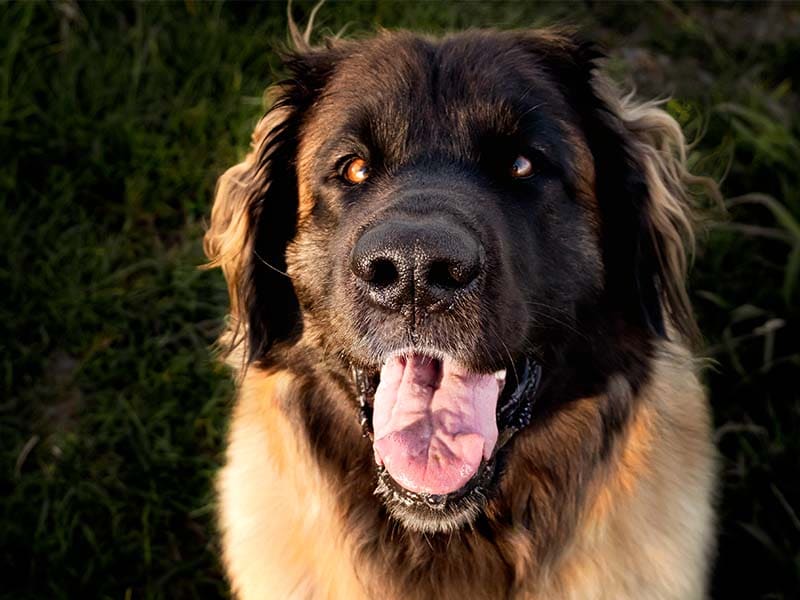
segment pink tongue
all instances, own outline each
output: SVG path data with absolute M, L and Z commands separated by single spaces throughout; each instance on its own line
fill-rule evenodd
M 382 368 L 379 386 L 376 391 L 373 415 L 374 449 L 377 461 L 382 462 L 394 480 L 408 490 L 421 493 L 444 494 L 458 490 L 477 473 L 482 458 L 490 458 L 497 439 L 496 407 L 500 385 L 493 374 L 483 375 L 471 373 L 456 365 L 450 360 L 440 361 L 427 357 L 414 355 L 390 359 Z

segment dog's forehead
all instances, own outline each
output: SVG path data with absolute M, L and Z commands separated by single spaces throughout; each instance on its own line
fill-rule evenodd
M 495 32 L 475 31 L 435 39 L 405 32 L 386 34 L 356 43 L 338 64 L 317 103 L 313 119 L 323 124 L 330 134 L 360 128 L 366 123 L 387 144 L 413 141 L 428 145 L 446 144 L 462 149 L 467 148 L 472 138 L 484 131 L 511 132 L 523 113 L 537 111 L 544 118 L 551 117 L 556 121 L 570 120 L 570 110 L 552 76 L 540 67 L 538 57 L 512 35 Z
M 517 93 L 520 87 L 553 87 L 538 66 L 540 58 L 522 38 L 507 33 L 488 31 L 469 31 L 442 38 L 434 38 L 408 32 L 387 33 L 357 43 L 342 59 L 327 88 L 332 95 L 368 89 L 390 89 L 399 93 L 414 93 L 423 89 L 444 93 L 463 101 L 478 94 L 494 96 Z

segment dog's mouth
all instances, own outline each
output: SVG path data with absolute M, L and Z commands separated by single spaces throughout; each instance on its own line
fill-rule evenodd
M 377 494 L 382 497 L 395 516 L 421 530 L 432 531 L 454 528 L 472 519 L 483 506 L 494 478 L 495 460 L 498 451 L 518 430 L 530 423 L 533 402 L 541 375 L 541 367 L 527 356 L 493 373 L 477 373 L 464 368 L 447 355 L 412 351 L 392 354 L 379 369 L 351 368 L 357 388 L 362 428 L 373 441 L 373 451 L 378 471 Z

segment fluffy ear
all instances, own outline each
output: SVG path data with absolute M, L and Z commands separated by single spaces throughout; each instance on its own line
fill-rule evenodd
M 676 332 L 690 342 L 697 341 L 699 335 L 686 290 L 687 258 L 694 250 L 693 200 L 688 189 L 700 187 L 711 197 L 718 197 L 717 188 L 711 180 L 695 176 L 688 172 L 686 143 L 680 125 L 655 102 L 637 103 L 629 96 L 623 97 L 597 70 L 597 62 L 604 54 L 594 45 L 578 39 L 571 31 L 549 30 L 533 42 L 544 66 L 563 89 L 566 97 L 580 117 L 595 164 L 595 190 L 603 229 L 604 261 L 606 268 L 606 287 L 611 304 L 628 320 L 633 319 L 662 338 Z
M 596 108 L 595 116 L 600 140 L 596 161 L 598 200 L 609 230 L 605 236 L 610 289 L 637 298 L 639 311 L 645 325 L 660 336 L 669 337 L 674 331 L 689 343 L 696 343 L 700 337 L 686 287 L 688 260 L 695 250 L 695 204 L 692 191 L 701 191 L 713 199 L 719 199 L 718 187 L 711 179 L 695 176 L 688 170 L 686 141 L 679 124 L 655 102 L 636 103 L 630 95 L 623 97 L 598 75 L 592 81 L 593 91 L 600 104 Z M 607 151 L 615 147 L 622 149 L 617 153 Z M 606 146 L 608 139 L 617 146 Z
M 297 323 L 296 299 L 290 281 L 281 273 L 285 271 L 285 259 L 283 251 L 294 233 L 294 219 L 291 215 L 296 211 L 297 200 L 293 188 L 291 164 L 293 150 L 292 109 L 279 100 L 255 128 L 250 151 L 244 161 L 228 169 L 218 181 L 210 224 L 204 239 L 204 248 L 209 260 L 209 267 L 221 267 L 228 286 L 230 305 L 229 327 L 221 339 L 225 351 L 241 350 L 243 360 L 249 361 L 279 338 L 287 336 Z M 258 234 L 262 218 L 276 212 L 276 219 L 270 224 L 272 244 L 268 252 Z M 265 283 L 271 290 L 267 304 L 259 306 L 257 290 L 262 285 L 258 280 L 260 273 L 266 277 Z M 268 272 L 264 272 L 257 262 L 264 265 Z
M 648 325 L 660 334 L 665 336 L 674 327 L 687 341 L 696 342 L 700 337 L 686 289 L 688 258 L 695 250 L 694 228 L 695 224 L 694 205 L 690 190 L 700 188 L 713 198 L 719 197 L 716 186 L 710 179 L 693 176 L 687 168 L 687 151 L 684 135 L 678 123 L 655 102 L 637 103 L 629 96 L 623 98 L 609 89 L 605 102 L 612 124 L 620 128 L 625 147 L 623 190 L 628 193 L 636 219 L 635 236 L 632 243 L 633 271 L 641 307 Z
M 209 226 L 204 239 L 204 248 L 209 260 L 208 266 L 223 268 L 230 296 L 230 319 L 228 329 L 220 340 L 227 353 L 242 351 L 242 360 L 248 362 L 262 359 L 274 343 L 297 334 L 301 328 L 298 304 L 291 281 L 286 273 L 286 247 L 295 234 L 298 206 L 296 155 L 304 115 L 322 88 L 332 68 L 335 56 L 333 49 L 319 50 L 308 49 L 302 53 L 287 54 L 283 60 L 293 76 L 272 88 L 273 105 L 255 128 L 250 151 L 243 162 L 228 169 L 219 179 Z

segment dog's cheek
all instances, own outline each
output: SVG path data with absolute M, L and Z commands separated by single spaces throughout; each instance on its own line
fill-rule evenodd
M 599 250 L 584 229 L 572 227 L 561 236 L 559 241 L 554 243 L 545 251 L 540 277 L 542 285 L 538 291 L 540 295 L 549 298 L 553 309 L 571 313 L 575 305 L 593 299 L 602 287 L 603 277 L 603 265 Z
M 513 276 L 521 283 L 525 296 L 524 303 L 530 324 L 529 335 L 535 343 L 538 337 L 551 337 L 554 329 L 565 335 L 574 330 L 579 305 L 595 302 L 603 288 L 604 270 L 598 234 L 587 208 L 560 191 L 554 191 L 532 213 L 528 223 L 528 237 L 517 236 L 518 241 L 514 250 L 515 256 L 527 256 L 525 260 L 517 260 Z
M 561 245 L 556 251 L 562 265 L 558 280 L 563 300 L 571 305 L 590 302 L 594 303 L 603 286 L 604 276 L 604 270 L 602 255 L 596 235 L 588 222 L 584 219 L 578 219 L 569 225 L 568 230 L 561 239 L 569 239 L 570 243 Z
M 354 296 L 347 277 L 348 273 L 347 249 L 338 226 L 315 223 L 313 219 L 307 219 L 287 249 L 287 271 L 293 282 L 303 315 L 304 335 L 306 341 L 328 349 L 340 350 L 351 347 L 357 336 L 352 327 L 357 320 L 354 314 Z
M 329 309 L 328 302 L 333 286 L 330 257 L 327 251 L 327 236 L 323 230 L 311 227 L 304 227 L 298 233 L 293 241 L 288 245 L 286 254 L 287 266 L 287 273 L 291 279 L 304 316 L 313 320 L 324 320 Z
M 530 317 L 528 309 L 527 295 L 531 280 L 529 274 L 534 271 L 530 263 L 535 259 L 530 248 L 522 243 L 519 247 L 495 243 L 487 255 L 487 278 L 485 290 L 480 300 L 479 321 L 485 332 L 485 340 L 483 344 L 489 353 L 506 357 L 510 354 L 514 355 L 525 350 L 527 336 L 524 334 L 530 328 Z

